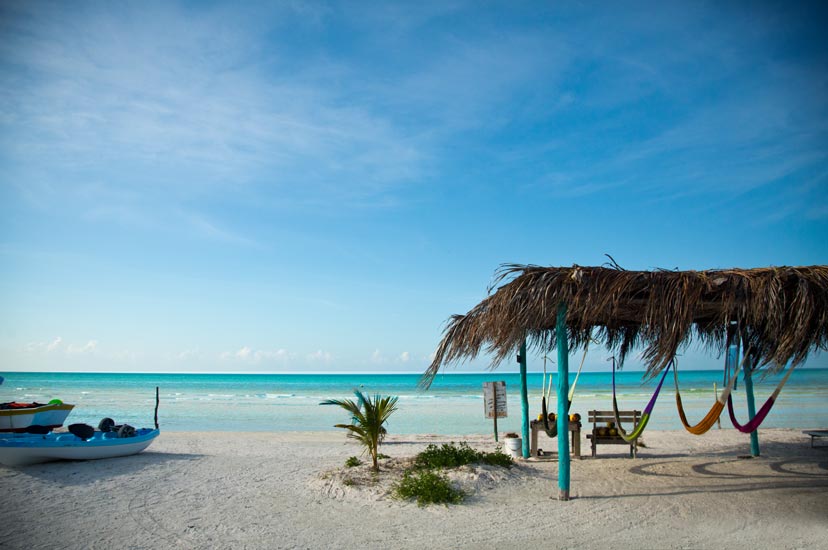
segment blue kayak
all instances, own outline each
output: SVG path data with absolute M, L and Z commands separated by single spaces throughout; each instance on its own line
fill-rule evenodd
M 134 435 L 122 437 L 116 432 L 94 431 L 93 435 L 85 439 L 69 433 L 63 432 L 43 434 L 0 434 L 0 463 L 10 466 L 21 466 L 59 460 L 87 460 L 127 456 L 139 453 L 148 447 L 160 433 L 159 429 L 142 428 L 134 430 Z

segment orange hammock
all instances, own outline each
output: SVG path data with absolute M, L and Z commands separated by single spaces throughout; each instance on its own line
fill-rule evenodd
M 727 386 L 709 411 L 701 421 L 695 425 L 690 425 L 686 417 L 679 390 L 678 377 L 675 359 L 674 360 L 673 370 L 674 375 L 676 394 L 676 403 L 680 419 L 685 429 L 689 432 L 695 435 L 701 435 L 709 431 L 719 418 L 722 413 L 730 395 L 735 385 L 739 371 L 744 363 L 744 359 L 736 369 Z M 746 353 L 745 358 L 748 358 Z

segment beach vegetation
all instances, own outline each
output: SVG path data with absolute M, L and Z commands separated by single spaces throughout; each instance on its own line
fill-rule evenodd
M 419 469 L 454 468 L 468 464 L 480 463 L 510 468 L 513 464 L 511 456 L 505 453 L 499 448 L 492 452 L 479 451 L 471 447 L 465 442 L 456 443 L 452 442 L 438 446 L 431 444 L 415 457 L 414 468 Z
M 351 456 L 346 460 L 345 465 L 346 467 L 351 468 L 358 466 L 362 464 L 361 460 L 355 456 Z
M 501 447 L 499 446 L 492 452 L 481 452 L 480 462 L 485 464 L 507 468 L 511 468 L 514 463 L 512 456 L 503 452 Z
M 335 427 L 347 430 L 349 437 L 358 441 L 365 447 L 365 451 L 371 456 L 373 472 L 379 471 L 378 460 L 379 446 L 387 434 L 385 424 L 390 416 L 397 410 L 398 397 L 376 395 L 372 396 L 364 394 L 358 390 L 354 391 L 358 401 L 350 399 L 339 400 L 333 399 L 323 401 L 321 405 L 336 405 L 341 407 L 351 414 L 352 424 L 336 424 Z
M 401 480 L 395 487 L 393 493 L 395 497 L 402 499 L 416 499 L 418 505 L 423 506 L 430 504 L 459 504 L 465 497 L 464 492 L 453 487 L 448 479 L 444 476 L 431 470 L 406 470 Z

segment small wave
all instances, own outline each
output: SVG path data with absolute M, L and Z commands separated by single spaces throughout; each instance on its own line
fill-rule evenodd
M 280 399 L 291 398 L 296 397 L 296 394 L 290 393 L 292 394 L 278 394 L 266 393 L 265 392 L 264 397 L 268 399 Z
M 439 399 L 441 396 L 433 395 L 401 395 L 397 397 L 401 400 L 430 400 Z

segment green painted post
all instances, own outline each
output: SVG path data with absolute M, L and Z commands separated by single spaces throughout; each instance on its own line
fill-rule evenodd
M 744 374 L 745 390 L 747 398 L 747 403 L 749 416 L 749 420 L 753 420 L 755 416 L 755 404 L 752 380 L 752 372 L 756 364 L 756 356 L 752 355 L 746 362 Z M 751 454 L 754 458 L 760 456 L 758 436 L 758 429 L 750 433 L 751 449 Z
M 557 397 L 557 418 L 559 469 L 558 473 L 559 485 L 559 500 L 568 501 L 570 488 L 570 462 L 569 439 L 569 422 L 568 399 L 569 386 L 568 377 L 568 346 L 565 321 L 567 308 L 564 302 L 558 308 L 556 324 L 558 378 Z
M 521 387 L 522 419 L 522 453 L 524 458 L 529 458 L 530 454 L 529 427 L 529 412 L 528 397 L 527 374 L 526 342 L 524 338 L 519 354 Z

